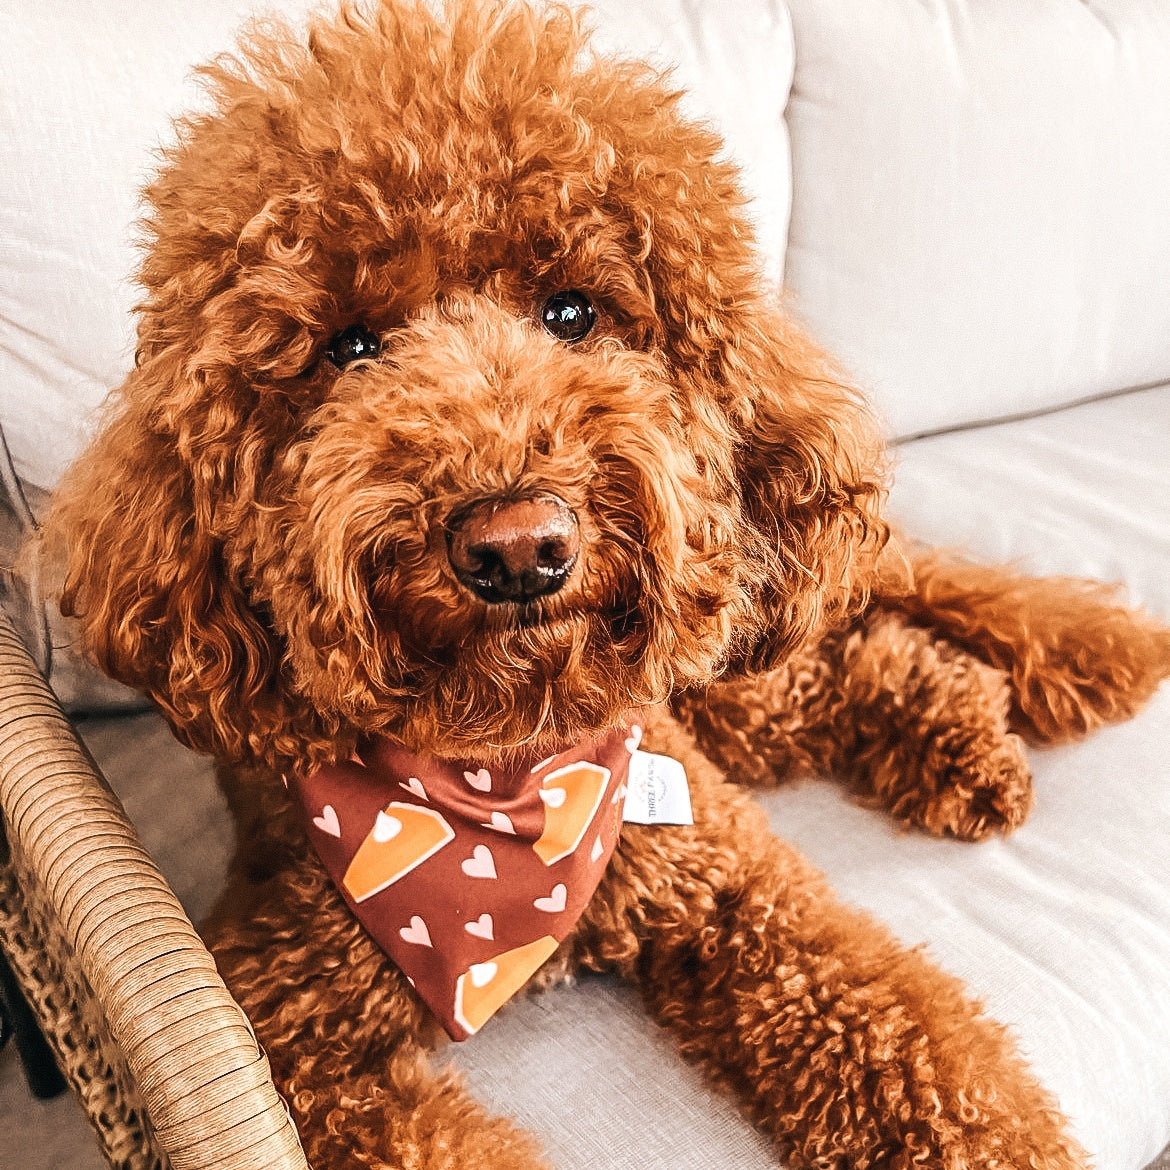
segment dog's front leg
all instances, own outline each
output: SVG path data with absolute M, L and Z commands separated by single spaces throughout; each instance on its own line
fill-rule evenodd
M 1170 632 L 1153 617 L 1123 606 L 1109 587 L 1085 581 L 1028 578 L 1010 570 L 922 552 L 906 581 L 878 590 L 877 601 L 849 624 L 808 642 L 778 665 L 753 675 L 731 675 L 677 700 L 677 711 L 707 753 L 738 782 L 767 786 L 794 775 L 833 775 L 849 781 L 860 794 L 888 807 L 898 819 L 938 834 L 974 839 L 1020 826 L 1032 805 L 1031 778 L 1021 738 L 1047 743 L 1076 738 L 1105 723 L 1133 716 L 1170 671 Z
M 455 1074 L 433 1069 L 426 1050 L 438 1037 L 437 1026 L 401 975 L 346 909 L 324 873 L 312 861 L 268 878 L 259 889 L 243 881 L 223 896 L 219 913 L 205 932 L 227 984 L 248 1015 L 271 1062 L 274 1079 L 290 1109 L 313 1170 L 346 1170 L 357 1166 L 387 1170 L 540 1170 L 547 1167 L 533 1140 L 506 1121 L 491 1117 L 468 1094 Z
M 1019 826 L 1032 806 L 1031 776 L 1021 740 L 1009 730 L 1010 681 L 1006 673 L 951 645 L 932 631 L 911 626 L 903 615 L 873 608 L 846 629 L 834 631 L 805 647 L 780 666 L 756 675 L 723 679 L 679 701 L 679 713 L 706 753 L 738 781 L 765 786 L 795 775 L 835 776 L 848 781 L 858 794 L 888 808 L 899 820 L 937 834 L 974 840 Z
M 651 1012 L 674 1034 L 686 1055 L 739 1094 L 750 1116 L 773 1137 L 793 1167 L 842 1168 L 930 1166 L 951 1170 L 979 1166 L 1065 1170 L 1085 1165 L 1052 1099 L 1031 1077 L 1002 1028 L 984 1017 L 955 980 L 933 967 L 919 951 L 908 951 L 868 916 L 839 904 L 818 872 L 770 833 L 762 812 L 745 792 L 724 782 L 677 725 L 657 719 L 648 730 L 647 745 L 683 760 L 690 776 L 696 824 L 692 827 L 626 826 L 618 853 L 578 936 L 579 956 L 586 965 L 617 967 L 639 983 Z

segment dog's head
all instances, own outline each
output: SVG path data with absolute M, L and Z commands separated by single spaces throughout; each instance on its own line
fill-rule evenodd
M 270 27 L 209 71 L 217 109 L 184 124 L 166 167 L 152 187 L 137 367 L 115 400 L 107 427 L 64 485 L 51 526 L 68 547 L 63 606 L 80 617 L 89 650 L 109 673 L 150 693 L 189 742 L 232 759 L 304 765 L 336 756 L 363 734 L 392 734 L 413 748 L 453 755 L 566 742 L 727 669 L 765 666 L 847 607 L 881 542 L 879 447 L 862 406 L 786 321 L 758 276 L 736 176 L 710 131 L 680 118 L 675 97 L 646 67 L 589 59 L 571 13 L 474 0 L 437 17 L 422 3 L 396 3 L 314 24 L 305 43 Z

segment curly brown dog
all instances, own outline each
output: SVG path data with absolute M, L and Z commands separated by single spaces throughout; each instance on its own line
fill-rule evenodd
M 686 764 L 696 824 L 625 826 L 599 887 L 538 981 L 579 969 L 616 971 L 640 986 L 648 1009 L 800 1167 L 1082 1167 L 1056 1104 L 1030 1075 L 1005 1034 L 953 981 L 862 914 L 839 904 L 820 875 L 768 831 L 763 813 L 736 781 L 768 785 L 799 771 L 843 776 L 902 821 L 967 839 L 1019 825 L 1031 799 L 1020 735 L 1048 743 L 1132 714 L 1170 668 L 1170 636 L 1096 585 L 1039 581 L 896 547 L 883 520 L 883 445 L 862 401 L 790 322 L 759 278 L 737 178 L 711 131 L 681 119 L 673 92 L 645 66 L 592 59 L 572 13 L 468 0 L 437 16 L 424 5 L 387 0 L 380 9 L 314 22 L 306 41 L 269 26 L 209 71 L 217 109 L 187 122 L 153 186 L 137 361 L 100 437 L 63 486 L 50 529 L 67 562 L 63 599 L 101 667 L 152 696 L 185 742 L 219 757 L 239 824 L 241 857 L 208 934 L 226 979 L 252 1019 L 316 1167 L 534 1167 L 544 1163 L 531 1138 L 485 1113 L 425 1055 L 441 1039 L 434 1015 L 347 908 L 282 784 L 389 742 L 426 758 L 508 766 L 644 719 L 647 745 Z

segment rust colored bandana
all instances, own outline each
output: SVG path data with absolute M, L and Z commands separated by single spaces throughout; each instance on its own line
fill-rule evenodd
M 289 777 L 289 788 L 305 817 L 311 842 L 346 902 L 369 933 L 409 979 L 453 1039 L 460 1040 L 476 1032 L 535 973 L 572 929 L 594 892 L 616 847 L 631 756 L 642 735 L 634 725 L 567 749 L 550 758 L 505 769 L 485 767 L 475 760 L 444 760 L 418 756 L 392 741 L 378 740 L 362 748 L 352 760 L 328 766 L 303 779 Z

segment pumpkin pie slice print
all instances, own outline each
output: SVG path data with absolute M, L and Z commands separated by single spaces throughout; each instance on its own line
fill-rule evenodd
M 607 788 L 611 774 L 609 769 L 593 763 L 581 761 L 573 763 L 550 773 L 542 779 L 539 795 L 545 807 L 545 823 L 543 833 L 532 847 L 546 865 L 551 865 L 574 852 L 582 840 L 599 808 Z
M 457 979 L 455 987 L 454 1016 L 457 1023 L 469 1034 L 477 1032 L 492 1015 L 519 991 L 560 945 L 553 937 L 546 935 L 532 942 L 504 952 L 486 961 L 474 964 Z
M 356 903 L 360 903 L 390 886 L 436 853 L 454 839 L 455 832 L 441 814 L 434 810 L 407 803 L 391 802 L 378 814 L 373 826 L 355 853 L 343 876 L 342 885 Z

